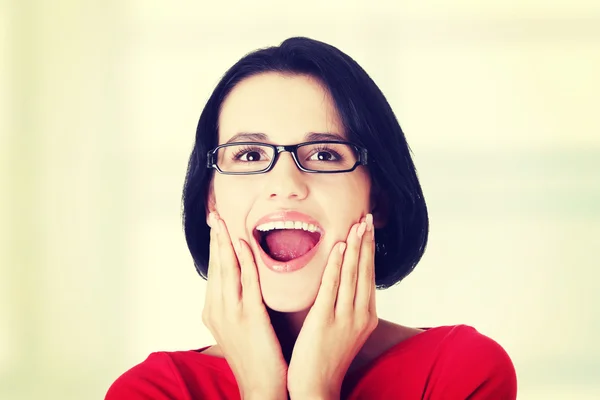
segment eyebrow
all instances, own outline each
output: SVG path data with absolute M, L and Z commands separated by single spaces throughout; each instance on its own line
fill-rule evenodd
M 239 142 L 249 141 L 258 142 L 268 142 L 268 135 L 258 132 L 241 132 L 236 134 L 227 141 L 226 144 L 230 143 Z M 310 132 L 305 135 L 304 141 L 346 141 L 347 139 L 341 135 L 337 133 L 327 132 Z

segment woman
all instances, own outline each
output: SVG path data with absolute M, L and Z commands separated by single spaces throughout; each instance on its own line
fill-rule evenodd
M 363 69 L 348 56 L 332 46 L 306 38 L 290 38 L 278 46 L 255 51 L 238 61 L 219 82 L 201 115 L 187 173 L 183 196 L 185 235 L 199 274 L 208 280 L 203 320 L 217 341 L 216 345 L 193 351 L 152 353 L 145 361 L 123 374 L 109 389 L 106 399 L 308 399 L 516 399 L 516 376 L 509 356 L 495 341 L 464 325 L 417 329 L 378 319 L 375 306 L 375 288 L 388 288 L 406 277 L 419 261 L 425 249 L 428 232 L 427 210 L 405 137 L 385 97 Z

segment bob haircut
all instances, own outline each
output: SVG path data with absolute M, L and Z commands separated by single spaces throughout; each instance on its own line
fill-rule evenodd
M 368 150 L 369 157 L 367 166 L 372 182 L 371 198 L 376 201 L 375 218 L 378 211 L 383 215 L 383 224 L 375 230 L 376 245 L 375 266 L 376 286 L 381 289 L 389 287 L 399 282 L 412 271 L 423 255 L 427 242 L 429 226 L 427 209 L 410 151 L 403 132 L 391 108 L 383 94 L 366 72 L 350 57 L 331 45 L 304 37 L 294 37 L 283 41 L 281 45 L 257 50 L 246 55 L 227 71 L 215 88 L 199 118 L 194 145 L 189 161 L 183 191 L 183 223 L 187 244 L 193 258 L 197 272 L 206 280 L 208 266 L 210 229 L 206 223 L 207 197 L 215 169 L 207 169 L 207 152 L 218 145 L 218 118 L 223 101 L 235 86 L 244 79 L 258 74 L 272 72 L 290 75 L 307 75 L 317 79 L 329 92 L 338 111 L 349 141 L 364 147 Z

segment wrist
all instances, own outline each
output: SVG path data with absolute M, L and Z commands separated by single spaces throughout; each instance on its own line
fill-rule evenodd
M 251 394 L 246 396 L 242 396 L 241 399 L 244 400 L 286 400 L 288 399 L 287 394 L 283 395 L 271 395 L 259 393 L 254 393 L 256 394 Z
M 305 395 L 298 394 L 294 394 L 290 393 L 290 400 L 340 400 L 340 396 L 334 396 L 330 394 L 303 394 Z
M 288 398 L 287 390 L 253 390 L 251 391 L 245 391 L 240 393 L 242 400 L 287 400 Z
M 309 392 L 297 392 L 299 391 L 294 392 L 290 391 L 290 400 L 340 400 L 340 394 L 337 392 L 333 392 L 330 390 L 325 390 L 317 391 L 313 390 Z

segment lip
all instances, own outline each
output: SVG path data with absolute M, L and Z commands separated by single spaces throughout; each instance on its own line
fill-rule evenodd
M 316 253 L 323 239 L 325 232 L 321 225 L 313 218 L 306 214 L 295 211 L 279 211 L 265 216 L 258 220 L 253 230 L 253 236 L 259 251 L 262 260 L 266 267 L 275 272 L 282 273 L 286 273 L 296 271 L 306 266 Z M 274 260 L 262 249 L 257 236 L 256 226 L 266 223 L 277 221 L 297 221 L 315 225 L 318 229 L 321 235 L 319 240 L 310 251 L 298 258 L 285 262 Z
M 319 222 L 314 219 L 308 215 L 297 211 L 289 211 L 283 210 L 265 216 L 258 220 L 255 225 L 254 230 L 258 226 L 265 223 L 280 221 L 297 221 L 301 222 L 315 225 L 323 235 L 324 231 Z

